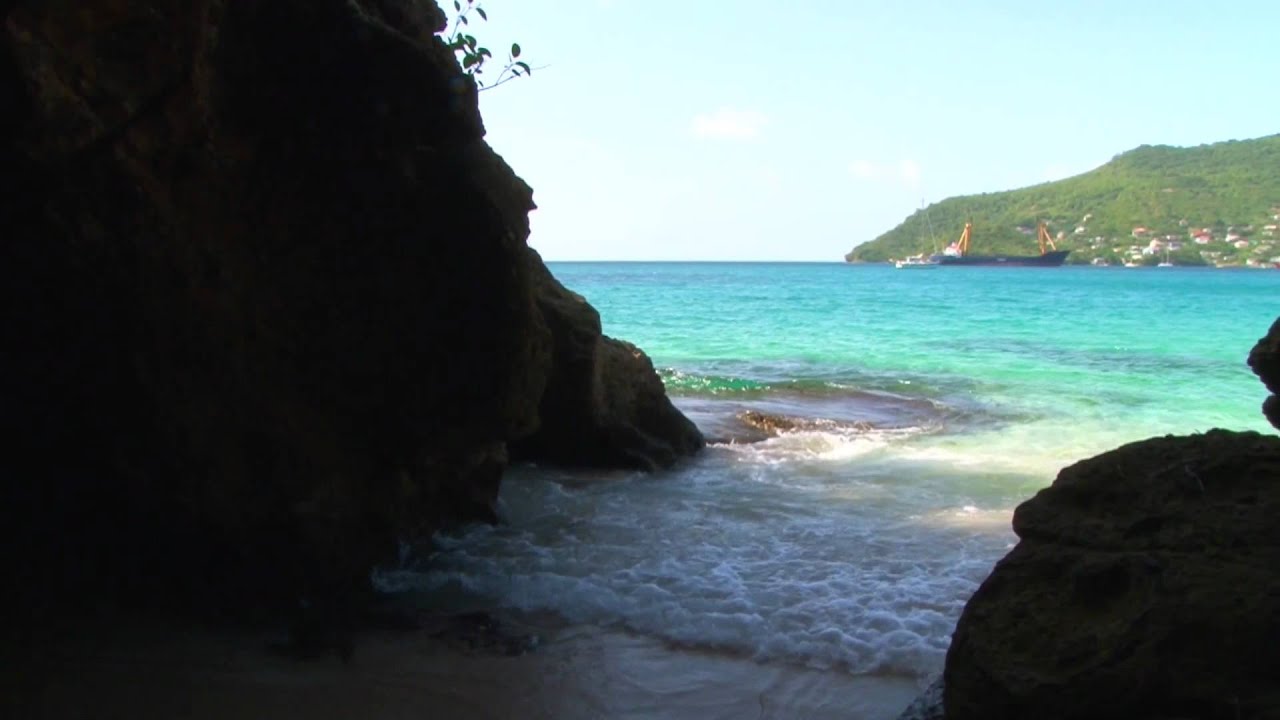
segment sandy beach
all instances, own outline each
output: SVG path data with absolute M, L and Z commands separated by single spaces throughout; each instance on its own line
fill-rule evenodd
M 419 630 L 366 632 L 357 636 L 354 658 L 345 663 L 334 652 L 311 660 L 292 659 L 270 649 L 277 637 L 266 633 L 230 633 L 155 623 L 133 623 L 104 630 L 48 633 L 23 652 L 7 644 L 2 714 L 8 718 L 187 719 L 257 718 L 322 720 L 330 718 L 424 719 L 581 718 L 817 718 L 868 719 L 896 717 L 921 688 L 910 678 L 857 676 L 674 647 L 625 632 L 588 626 L 524 628 L 520 643 L 536 645 L 530 651 L 491 641 L 484 632 L 428 625 Z

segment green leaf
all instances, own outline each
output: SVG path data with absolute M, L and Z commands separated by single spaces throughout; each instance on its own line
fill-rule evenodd
M 475 65 L 478 61 L 477 56 L 469 54 L 463 58 L 462 66 L 464 69 L 468 69 Z
M 459 1 L 458 0 L 454 0 L 453 4 L 456 13 L 460 13 L 461 11 L 461 6 Z
M 483 19 L 487 21 L 487 15 L 483 8 L 477 6 L 476 10 L 477 14 Z
M 523 62 L 518 62 L 514 64 L 523 69 L 526 75 L 531 75 L 531 68 L 527 63 Z
M 487 57 L 492 57 L 492 53 L 486 48 L 481 47 L 477 49 L 477 54 Z
M 521 49 L 519 43 L 513 43 L 511 46 L 511 53 L 512 58 L 518 58 L 521 53 Z

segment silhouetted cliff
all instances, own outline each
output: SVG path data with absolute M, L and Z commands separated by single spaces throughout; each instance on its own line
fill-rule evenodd
M 6 560 L 32 598 L 93 596 L 217 607 L 285 608 L 303 596 L 363 592 L 371 564 L 392 554 L 398 540 L 422 536 L 445 524 L 489 519 L 512 441 L 528 460 L 641 468 L 663 467 L 703 445 L 699 431 L 669 403 L 647 357 L 600 334 L 599 320 L 585 301 L 560 287 L 525 243 L 533 193 L 485 143 L 474 87 L 436 35 L 445 18 L 433 2 L 417 0 L 153 0 L 67 0 L 0 4 L 0 190 L 0 308 L 0 429 L 16 451 L 1 456 Z

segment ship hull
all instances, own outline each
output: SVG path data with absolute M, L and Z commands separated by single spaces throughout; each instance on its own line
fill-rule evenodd
M 1002 266 L 1025 267 L 1057 267 L 1063 264 L 1070 251 L 1066 250 L 1048 252 L 1041 255 L 1027 256 L 1005 255 L 983 256 L 976 255 L 956 256 L 941 254 L 934 255 L 931 259 L 943 266 Z

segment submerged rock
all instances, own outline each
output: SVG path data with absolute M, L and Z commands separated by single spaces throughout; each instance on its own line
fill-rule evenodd
M 747 410 L 738 414 L 738 419 L 747 426 L 763 433 L 768 437 L 790 432 L 817 431 L 823 432 L 842 431 L 866 432 L 874 429 L 874 425 L 865 421 L 838 421 L 825 418 L 815 418 L 795 417 L 752 410 Z
M 1274 668 L 1280 665 L 1280 521 L 1280 437 L 1215 430 L 1199 436 L 1157 438 L 1131 444 L 1063 469 L 1054 483 L 1018 508 L 1012 524 L 1021 541 L 995 568 L 966 606 L 956 628 L 944 671 L 947 718 L 1119 718 L 1160 717 L 1231 718 L 1280 717 L 1280 688 Z
M 639 350 L 600 336 L 598 318 L 585 302 L 572 311 L 526 242 L 533 191 L 484 143 L 475 87 L 437 36 L 445 17 L 434 3 L 420 0 L 276 0 L 264 3 L 87 0 L 75 3 L 4 3 L 0 8 L 0 224 L 6 236 L 0 247 L 0 430 L 19 451 L 0 457 L 3 559 L 30 593 L 43 597 L 124 596 L 158 603 L 289 608 L 300 598 L 365 593 L 370 565 L 394 554 L 399 539 L 424 536 L 447 524 L 490 519 L 511 442 L 522 438 L 521 459 L 648 468 L 668 464 L 702 444 L 695 428 L 667 403 L 659 380 Z

